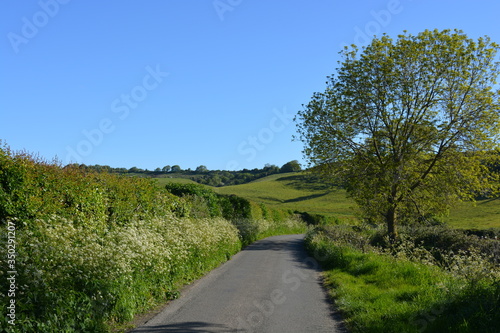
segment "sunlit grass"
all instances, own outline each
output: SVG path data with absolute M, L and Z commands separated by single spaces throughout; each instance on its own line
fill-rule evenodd
M 477 201 L 475 204 L 467 203 L 462 203 L 450 211 L 450 216 L 443 220 L 450 225 L 457 228 L 471 229 L 476 228 L 480 229 L 495 228 L 500 228 L 500 198 L 490 199 Z
M 357 209 L 355 202 L 346 196 L 345 190 L 337 188 L 329 188 L 319 182 L 310 181 L 305 173 L 287 173 L 268 176 L 246 184 L 215 188 L 218 193 L 227 194 L 234 194 L 256 202 L 261 202 L 277 208 L 302 211 L 310 213 L 336 217 L 342 220 L 356 221 Z M 456 228 L 479 229 L 500 228 L 500 198 L 477 201 L 475 205 L 471 203 L 463 203 L 451 209 L 448 217 L 443 218 L 443 221 Z
M 155 179 L 160 187 L 164 187 L 167 183 L 171 183 L 190 184 L 196 184 L 196 182 L 192 180 L 187 178 L 161 177 L 162 178 L 158 177 L 160 178 L 155 178 Z
M 447 332 L 497 332 L 500 319 L 498 312 L 498 298 L 500 289 L 495 281 L 482 275 L 480 265 L 476 270 L 478 275 L 464 276 L 427 263 L 412 261 L 399 256 L 394 256 L 375 250 L 359 249 L 350 243 L 334 237 L 324 235 L 320 229 L 309 233 L 305 240 L 310 253 L 318 259 L 324 268 L 324 283 L 337 308 L 341 311 L 348 327 L 352 333 Z M 468 265 L 466 258 L 461 265 Z M 476 268 L 464 267 L 469 270 Z
M 245 184 L 216 188 L 217 192 L 223 194 L 234 194 L 246 198 L 255 202 L 261 202 L 277 208 L 301 211 L 307 212 L 313 214 L 319 214 L 341 218 L 355 219 L 355 204 L 351 199 L 347 198 L 344 190 L 329 188 L 320 183 L 311 183 L 307 181 L 307 176 L 299 173 L 286 173 L 284 174 L 278 174 L 262 178 L 252 182 Z

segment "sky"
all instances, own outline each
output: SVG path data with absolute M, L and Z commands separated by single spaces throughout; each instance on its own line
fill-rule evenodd
M 413 35 L 428 29 L 460 29 L 473 39 L 486 35 L 500 44 L 500 1 L 428 0 L 381 0 L 365 1 L 313 0 L 105 0 L 5 0 L 0 15 L 0 140 L 14 150 L 26 150 L 49 160 L 56 158 L 61 164 L 76 163 L 108 165 L 114 167 L 154 169 L 168 165 L 179 165 L 183 170 L 203 165 L 212 170 L 234 170 L 261 168 L 266 164 L 282 165 L 293 159 L 307 165 L 302 153 L 303 143 L 291 140 L 296 132 L 294 116 L 311 98 L 314 92 L 324 91 L 327 77 L 335 72 L 343 45 L 366 46 L 373 37 L 386 33 L 394 37 L 406 30 Z

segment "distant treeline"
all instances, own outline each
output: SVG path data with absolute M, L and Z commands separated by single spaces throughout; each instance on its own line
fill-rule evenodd
M 236 185 L 250 182 L 256 179 L 279 173 L 294 172 L 302 170 L 301 166 L 297 160 L 293 160 L 284 164 L 283 166 L 279 167 L 275 165 L 267 164 L 261 169 L 256 168 L 251 170 L 245 169 L 237 171 L 217 170 L 208 170 L 207 166 L 201 165 L 194 170 L 190 169 L 183 170 L 179 165 L 167 166 L 161 168 L 157 168 L 153 171 L 133 167 L 128 169 L 124 168 L 115 168 L 105 165 L 74 165 L 79 167 L 77 168 L 101 172 L 139 175 L 149 177 L 165 177 L 172 176 L 186 178 L 190 179 L 198 183 L 213 186 L 221 186 Z

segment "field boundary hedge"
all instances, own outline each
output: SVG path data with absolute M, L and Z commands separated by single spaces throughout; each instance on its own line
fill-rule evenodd
M 10 242 L 8 228 L 13 228 L 16 250 L 10 263 L 4 254 L 0 261 L 0 307 L 5 311 L 11 299 L 15 300 L 14 319 L 0 315 L 0 332 L 107 332 L 128 322 L 136 315 L 177 296 L 181 286 L 202 276 L 228 259 L 244 246 L 259 238 L 282 233 L 303 233 L 307 228 L 296 214 L 268 208 L 235 196 L 220 196 L 196 187 L 177 196 L 158 186 L 154 179 L 131 177 L 93 171 L 73 165 L 62 167 L 56 162 L 48 162 L 25 152 L 13 152 L 6 146 L 0 148 L 0 241 L 3 247 Z M 5 297 L 12 283 L 5 274 L 15 269 L 15 298 Z

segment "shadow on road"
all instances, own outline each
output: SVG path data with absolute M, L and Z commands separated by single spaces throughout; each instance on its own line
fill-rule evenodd
M 278 239 L 282 236 L 273 236 L 269 238 L 261 240 L 251 244 L 244 248 L 245 251 L 286 251 L 291 246 L 295 248 L 294 243 L 298 244 L 303 243 L 303 234 L 300 239 L 296 240 L 282 240 Z
M 234 332 L 234 329 L 228 327 L 224 325 L 216 324 L 212 323 L 195 321 L 196 322 L 185 322 L 154 326 L 138 328 L 133 331 L 134 333 L 138 332 L 145 333 L 150 333 L 173 332 L 182 332 L 186 333 L 197 332 L 215 332 L 219 333 L 226 332 Z

